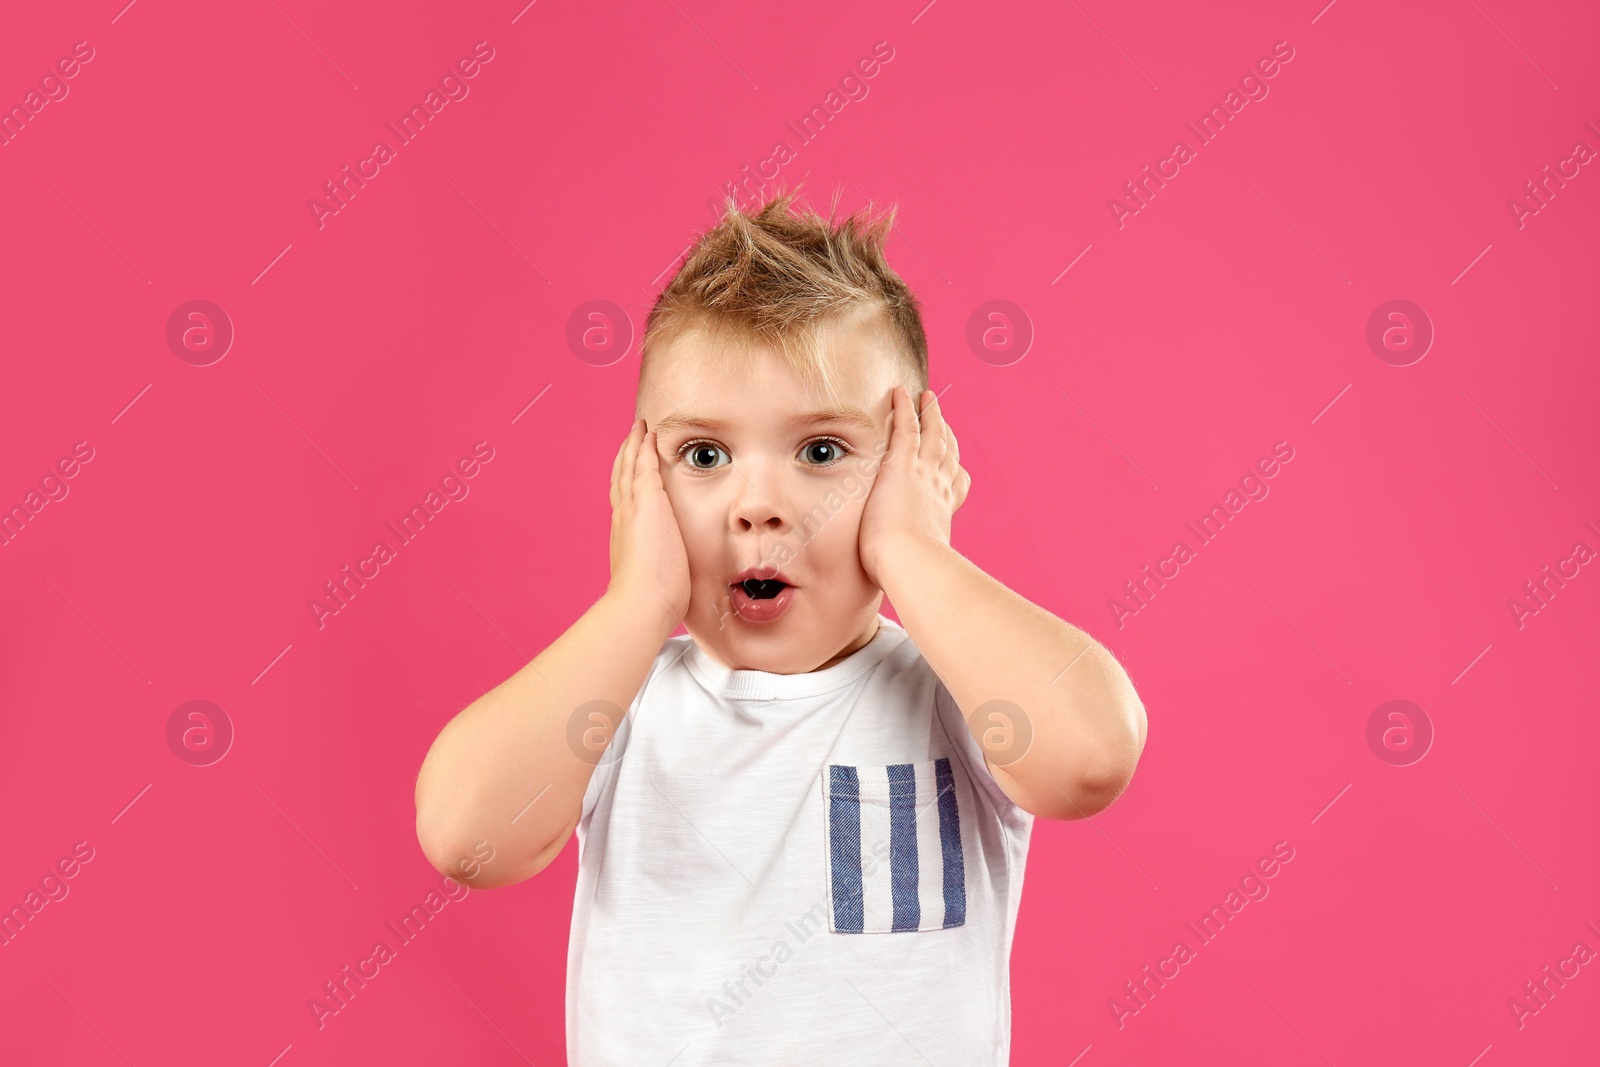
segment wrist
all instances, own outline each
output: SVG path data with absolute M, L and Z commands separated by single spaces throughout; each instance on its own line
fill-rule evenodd
M 878 586 L 894 599 L 892 590 L 908 580 L 915 581 L 918 574 L 926 574 L 930 567 L 955 551 L 948 543 L 921 536 L 904 535 L 885 542 L 870 561 L 863 560 L 865 568 Z
M 630 625 L 643 627 L 652 636 L 659 635 L 658 643 L 664 642 L 682 622 L 685 613 L 651 590 L 623 585 L 609 585 L 600 600 L 608 612 L 625 621 Z

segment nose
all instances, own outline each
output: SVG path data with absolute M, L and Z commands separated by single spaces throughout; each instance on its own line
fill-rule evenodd
M 730 515 L 731 527 L 738 532 L 750 531 L 784 533 L 789 527 L 778 495 L 773 487 L 774 477 L 758 469 L 760 465 L 740 465 L 735 471 L 737 483 L 736 496 Z

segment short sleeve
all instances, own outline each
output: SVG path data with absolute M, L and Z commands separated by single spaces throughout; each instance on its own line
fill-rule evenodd
M 1019 829 L 1033 817 L 1003 791 L 990 770 L 981 747 L 964 719 L 954 698 L 942 681 L 936 678 L 934 699 L 937 717 L 946 734 L 966 768 L 970 779 L 987 800 L 988 804 L 1008 828 Z
M 653 661 L 645 680 L 628 708 L 624 721 L 618 725 L 610 743 L 592 773 L 583 797 L 580 815 L 580 825 L 586 828 L 592 813 L 602 794 L 609 788 L 626 756 L 629 738 L 638 718 L 638 713 L 653 684 L 663 671 L 672 668 L 686 654 L 689 637 L 669 638 Z

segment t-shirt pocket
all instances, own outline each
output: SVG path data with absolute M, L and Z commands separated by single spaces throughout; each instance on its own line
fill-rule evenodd
M 838 933 L 869 933 L 925 931 L 964 925 L 966 909 L 965 872 L 958 796 L 950 758 L 943 757 L 925 761 L 884 765 L 828 764 L 824 785 L 824 831 L 831 931 Z

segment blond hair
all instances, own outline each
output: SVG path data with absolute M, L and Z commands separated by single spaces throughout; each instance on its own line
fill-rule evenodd
M 647 318 L 641 346 L 641 388 L 645 358 L 691 329 L 704 328 L 710 335 L 774 347 L 803 380 L 832 395 L 834 386 L 820 329 L 861 312 L 902 355 L 915 398 L 928 383 L 927 345 L 918 302 L 913 293 L 886 261 L 883 246 L 897 214 L 896 206 L 874 220 L 868 208 L 836 222 L 838 193 L 826 219 L 808 207 L 791 212 L 798 190 L 779 194 L 751 212 L 744 212 L 730 196 L 720 222 L 697 238 L 681 268 L 657 298 Z

